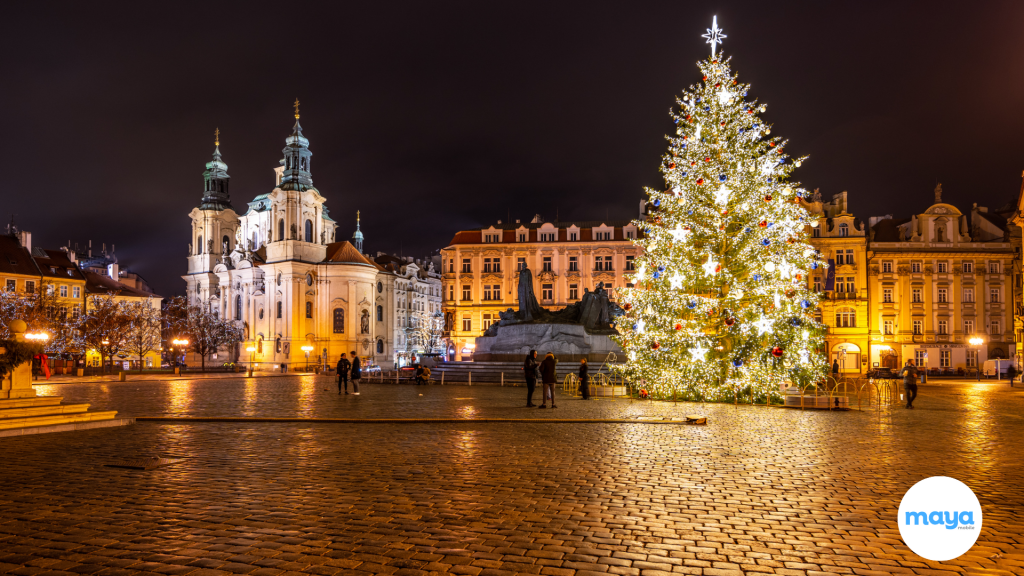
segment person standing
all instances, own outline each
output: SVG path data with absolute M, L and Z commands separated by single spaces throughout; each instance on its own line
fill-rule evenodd
M 540 367 L 543 388 L 541 409 L 546 408 L 547 399 L 551 398 L 551 407 L 556 408 L 554 397 L 554 388 L 556 381 L 556 371 L 557 361 L 552 353 L 548 352 Z
M 913 409 L 913 401 L 916 399 L 918 387 L 917 381 L 918 371 L 914 364 L 914 360 L 907 360 L 905 367 L 899 373 L 903 378 L 903 383 L 907 400 L 906 409 Z
M 589 400 L 590 398 L 589 384 L 588 367 L 587 359 L 582 357 L 578 374 L 580 391 L 583 400 Z
M 344 394 L 349 395 L 348 386 L 349 372 L 352 365 L 343 353 L 340 357 L 336 367 L 338 376 L 338 383 L 339 395 L 341 394 L 344 386 Z
M 359 388 L 359 381 L 361 378 L 361 364 L 355 350 L 350 352 L 352 358 L 351 363 L 351 377 L 353 388 L 353 395 L 360 395 Z
M 837 359 L 834 359 L 832 367 L 832 376 L 834 380 L 838 380 L 839 374 L 839 364 Z
M 527 407 L 532 407 L 536 406 L 532 402 L 532 397 L 534 393 L 537 381 L 537 376 L 539 363 L 537 361 L 537 350 L 531 350 L 525 359 L 523 367 L 527 388 Z

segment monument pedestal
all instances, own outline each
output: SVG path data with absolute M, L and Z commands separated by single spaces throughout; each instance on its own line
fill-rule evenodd
M 36 393 L 32 386 L 32 381 L 31 362 L 26 362 L 14 368 L 12 372 L 4 376 L 0 384 L 0 399 L 27 398 L 32 398 L 36 396 Z M 5 353 L 4 349 L 0 346 L 0 353 Z
M 542 360 L 545 354 L 552 353 L 561 361 L 578 360 L 585 357 L 591 362 L 601 362 L 612 352 L 621 357 L 623 352 L 620 346 L 606 334 L 589 334 L 581 324 L 523 323 L 497 327 L 497 335 L 476 337 L 475 361 L 522 361 L 530 350 L 538 350 L 538 360 Z

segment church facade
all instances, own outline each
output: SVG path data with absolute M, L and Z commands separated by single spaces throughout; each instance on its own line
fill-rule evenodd
M 391 369 L 395 352 L 385 319 L 393 317 L 391 294 L 385 293 L 386 270 L 362 254 L 362 233 L 357 229 L 352 242 L 338 239 L 338 225 L 329 215 L 325 198 L 313 184 L 311 172 L 311 153 L 296 111 L 293 132 L 287 139 L 280 165 L 275 170 L 275 185 L 270 192 L 256 196 L 240 214 L 230 203 L 228 169 L 219 149 L 219 133 L 212 161 L 206 164 L 204 193 L 200 204 L 190 212 L 192 224 L 187 273 L 184 277 L 189 301 L 210 307 L 218 316 L 239 322 L 244 340 L 226 353 L 225 361 L 276 369 L 283 364 L 289 369 L 306 365 L 308 347 L 310 364 L 334 365 L 341 355 L 354 351 L 368 364 L 378 364 L 384 369 Z

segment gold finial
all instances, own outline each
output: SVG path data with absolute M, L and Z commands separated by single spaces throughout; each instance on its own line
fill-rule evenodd
M 215 146 L 219 146 L 219 128 L 218 128 L 216 129 L 215 130 Z
M 361 211 L 357 210 L 357 225 L 360 221 L 360 212 Z
M 297 97 L 293 105 L 295 109 L 295 118 L 298 120 L 300 116 L 299 113 L 299 107 L 300 103 L 298 98 Z

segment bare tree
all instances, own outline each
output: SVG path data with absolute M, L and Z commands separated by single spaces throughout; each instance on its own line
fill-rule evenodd
M 127 348 L 131 322 L 131 316 L 126 312 L 124 303 L 116 299 L 113 293 L 105 296 L 94 296 L 90 298 L 87 310 L 79 319 L 77 325 L 80 331 L 82 342 L 86 348 L 94 349 L 101 355 L 101 364 L 106 365 L 105 359 L 110 359 Z
M 124 311 L 129 320 L 124 350 L 128 353 L 139 357 L 139 372 L 143 370 L 145 356 L 159 349 L 161 342 L 161 310 L 156 306 L 152 297 L 151 297 L 144 300 L 124 302 Z
M 183 297 L 172 298 L 167 307 L 168 320 L 171 324 L 173 332 L 188 339 L 190 350 L 201 357 L 202 370 L 205 371 L 206 357 L 215 353 L 223 347 L 228 347 L 242 340 L 242 329 L 233 321 L 220 319 L 205 303 L 191 304 Z

